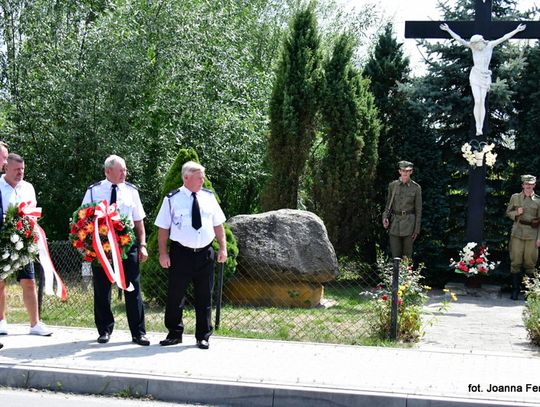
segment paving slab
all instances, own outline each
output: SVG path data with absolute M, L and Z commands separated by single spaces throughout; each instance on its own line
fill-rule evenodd
M 513 405 L 540 405 L 540 389 L 526 388 L 527 384 L 539 385 L 540 359 L 539 354 L 475 349 L 444 349 L 420 345 L 415 348 L 389 348 L 212 337 L 210 350 L 196 349 L 194 337 L 185 336 L 183 344 L 170 347 L 158 346 L 163 333 L 150 333 L 151 347 L 141 347 L 131 343 L 128 331 L 116 331 L 107 345 L 96 344 L 94 329 L 55 327 L 52 337 L 28 336 L 28 327 L 21 325 L 12 325 L 10 334 L 0 339 L 6 345 L 0 352 L 0 384 L 18 387 L 34 387 L 97 394 L 131 393 L 153 395 L 156 399 L 238 406 L 326 406 L 330 405 L 378 406 Z M 520 386 L 507 391 L 490 392 L 490 385 L 505 386 Z

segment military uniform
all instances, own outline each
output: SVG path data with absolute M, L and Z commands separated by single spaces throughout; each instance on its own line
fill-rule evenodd
M 412 257 L 413 235 L 418 235 L 420 231 L 422 208 L 422 193 L 420 185 L 411 179 L 405 183 L 400 179 L 390 182 L 388 188 L 388 192 L 385 209 L 383 216 L 383 223 L 387 218 L 390 224 L 388 229 L 391 251 L 393 257 Z M 400 169 L 412 169 L 412 163 L 402 160 L 399 164 Z
M 127 259 L 122 260 L 127 284 L 133 284 L 134 290 L 130 292 L 124 291 L 128 324 L 133 338 L 139 338 L 145 335 L 144 308 L 140 288 L 140 272 L 138 256 L 139 242 L 135 242 L 131 248 Z M 101 266 L 92 265 L 94 297 L 94 309 L 95 323 L 100 336 L 112 334 L 114 326 L 114 318 L 111 308 L 111 293 L 112 285 Z M 130 183 L 125 182 L 117 185 L 117 205 L 119 212 L 131 221 L 142 221 L 146 216 L 139 195 L 137 187 Z M 89 186 L 81 204 L 110 200 L 113 185 L 109 180 L 106 179 Z
M 513 286 L 512 299 L 517 299 L 521 282 L 521 268 L 523 268 L 528 275 L 532 275 L 535 270 L 538 257 L 538 250 L 536 243 L 540 238 L 540 228 L 537 226 L 540 221 L 540 196 L 533 192 L 531 196 L 526 196 L 524 192 L 520 192 L 512 195 L 506 211 L 507 216 L 514 221 L 512 228 L 509 249 L 511 262 L 512 284 Z M 525 175 L 521 177 L 524 183 L 535 184 L 536 180 L 535 176 Z M 517 215 L 517 208 L 523 208 L 523 214 Z

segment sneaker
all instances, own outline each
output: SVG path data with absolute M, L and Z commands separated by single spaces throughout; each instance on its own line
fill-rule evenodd
M 7 335 L 8 333 L 8 325 L 6 320 L 4 319 L 2 320 L 0 320 L 0 335 Z
M 30 328 L 30 332 L 28 332 L 32 335 L 49 336 L 53 335 L 52 334 L 52 332 L 43 322 L 39 321 L 38 321 L 36 325 Z

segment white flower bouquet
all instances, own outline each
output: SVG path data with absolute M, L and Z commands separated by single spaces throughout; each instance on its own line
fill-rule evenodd
M 25 214 L 22 210 L 24 203 L 17 206 L 10 206 L 6 212 L 5 222 L 0 232 L 0 280 L 6 279 L 9 275 L 17 271 L 36 259 L 38 253 L 37 236 L 34 229 L 36 224 L 33 218 Z

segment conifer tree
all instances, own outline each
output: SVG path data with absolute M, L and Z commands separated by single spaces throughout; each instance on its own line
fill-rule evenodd
M 540 143 L 537 141 L 540 133 L 540 45 L 536 45 L 527 49 L 525 54 L 526 64 L 523 74 L 519 82 L 516 94 L 516 108 L 518 112 L 518 129 L 513 157 L 515 164 L 514 170 L 509 183 L 509 188 L 515 189 L 519 190 L 520 180 L 520 175 L 525 174 L 532 174 L 536 176 L 540 176 Z
M 371 204 L 369 198 L 377 160 L 377 147 L 379 131 L 379 123 L 373 97 L 368 89 L 368 82 L 352 64 L 353 47 L 354 43 L 351 37 L 345 34 L 337 39 L 331 56 L 324 64 L 325 80 L 324 91 L 321 104 L 322 112 L 324 150 L 320 164 L 316 171 L 314 183 L 314 195 L 317 211 L 324 220 L 330 239 L 338 253 L 347 254 L 360 242 L 364 243 L 370 234 L 369 223 L 366 230 L 366 219 L 369 219 Z
M 280 60 L 278 65 L 270 103 L 270 132 L 268 143 L 267 162 L 271 170 L 271 174 L 262 197 L 262 206 L 265 211 L 282 208 L 297 208 L 299 184 L 315 134 L 319 79 L 320 75 L 320 40 L 318 32 L 314 4 L 312 4 L 296 13 L 291 24 L 290 33 L 285 40 Z
M 426 123 L 423 112 L 410 103 L 409 89 L 412 85 L 409 63 L 394 35 L 391 25 L 387 25 L 378 40 L 373 52 L 364 69 L 364 75 L 369 77 L 371 81 L 370 86 L 375 98 L 382 124 L 379 148 L 379 161 L 377 169 L 375 204 L 378 208 L 379 218 L 375 221 L 378 226 L 381 222 L 380 215 L 384 209 L 388 183 L 399 176 L 397 164 L 398 160 L 409 160 L 415 164 L 413 179 L 422 186 L 424 208 L 420 235 L 415 245 L 415 260 L 422 261 L 428 265 L 427 272 L 434 272 L 437 266 L 446 268 L 448 262 L 438 256 L 442 246 L 441 235 L 447 216 L 447 206 L 445 200 L 445 175 L 442 169 L 442 153 L 436 146 L 435 136 Z M 388 239 L 380 226 L 375 232 L 376 238 L 384 247 Z
M 146 300 L 153 300 L 162 305 L 166 303 L 168 278 L 168 270 L 161 267 L 159 263 L 158 238 L 157 240 L 158 230 L 155 226 L 147 238 L 149 256 L 146 262 L 141 263 L 141 284 Z M 183 182 L 181 173 L 182 165 L 188 161 L 200 162 L 197 153 L 192 149 L 180 149 L 176 158 L 165 176 L 163 186 L 161 190 L 159 202 L 153 213 L 152 219 L 156 218 L 164 198 L 170 192 L 182 186 Z M 231 274 L 235 271 L 236 265 L 236 257 L 238 250 L 235 237 L 227 224 L 224 225 L 226 235 L 228 258 L 225 266 L 227 275 Z M 213 190 L 215 192 L 210 181 L 206 177 L 202 188 Z M 217 251 L 218 246 L 216 241 L 214 241 L 214 247 Z M 220 201 L 216 194 L 216 200 Z

